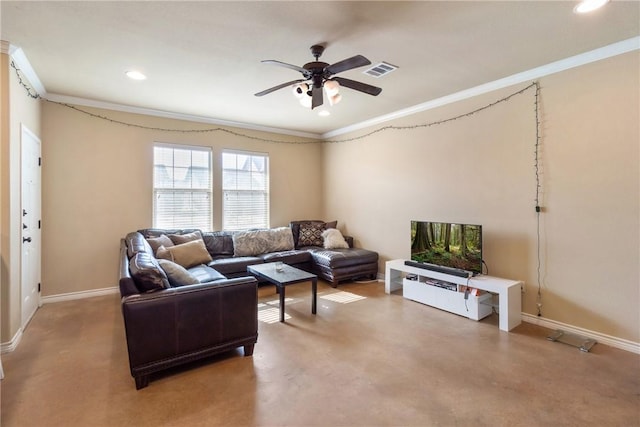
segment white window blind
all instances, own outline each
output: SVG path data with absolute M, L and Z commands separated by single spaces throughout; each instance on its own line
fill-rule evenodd
M 242 230 L 252 228 L 269 228 L 269 171 L 267 154 L 232 151 L 224 151 L 222 155 L 223 164 L 222 179 L 223 201 L 223 230 Z
M 211 149 L 203 147 L 177 146 L 157 143 L 154 147 L 154 185 L 153 226 L 159 228 L 196 228 L 207 231 L 212 230 L 212 196 Z

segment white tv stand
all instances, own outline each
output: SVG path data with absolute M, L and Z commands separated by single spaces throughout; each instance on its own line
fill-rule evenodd
M 402 288 L 404 297 L 416 301 L 461 315 L 475 320 L 479 320 L 491 314 L 491 294 L 483 294 L 479 296 L 468 295 L 468 299 L 464 300 L 464 292 L 460 292 L 467 286 L 498 295 L 499 328 L 504 331 L 509 331 L 521 323 L 521 292 L 522 282 L 481 275 L 470 278 L 459 277 L 412 266 L 406 265 L 403 259 L 386 261 L 385 276 L 385 290 L 387 294 Z M 408 274 L 416 276 L 416 280 L 410 280 L 406 278 Z M 441 283 L 438 287 L 430 284 L 434 280 Z

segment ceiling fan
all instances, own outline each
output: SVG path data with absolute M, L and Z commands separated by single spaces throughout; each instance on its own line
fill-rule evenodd
M 262 96 L 283 88 L 294 85 L 294 93 L 301 97 L 311 97 L 311 109 L 323 104 L 323 88 L 331 93 L 330 100 L 333 104 L 339 100 L 337 89 L 339 85 L 374 96 L 380 94 L 382 89 L 368 84 L 341 77 L 331 77 L 336 74 L 349 70 L 371 64 L 369 60 L 360 54 L 332 64 L 318 61 L 324 51 L 325 47 L 321 45 L 313 45 L 310 49 L 315 61 L 307 63 L 301 67 L 275 60 L 262 60 L 263 63 L 281 66 L 300 72 L 304 78 L 283 83 L 255 94 L 255 96 Z

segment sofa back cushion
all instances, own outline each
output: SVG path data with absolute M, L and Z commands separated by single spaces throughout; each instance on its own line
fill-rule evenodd
M 233 232 L 223 231 L 216 231 L 214 232 L 206 232 L 202 233 L 203 240 L 208 251 L 212 257 L 223 256 L 234 256 Z
M 292 231 L 288 226 L 268 229 L 252 230 L 233 233 L 234 256 L 238 257 L 243 256 L 252 256 L 267 253 L 290 250 L 294 249 L 294 245 Z
M 166 235 L 168 236 L 173 234 L 177 234 L 182 235 L 191 233 L 196 232 L 202 232 L 198 229 L 171 229 L 149 228 L 141 229 L 137 231 L 142 234 L 146 238 L 151 238 L 158 237 L 162 235 Z
M 129 268 L 131 276 L 138 289 L 141 293 L 155 291 L 162 289 L 169 288 L 170 286 L 167 276 L 151 253 L 141 252 L 137 252 L 129 261 Z
M 127 253 L 129 258 L 131 258 L 136 254 L 140 252 L 147 253 L 153 255 L 154 251 L 144 237 L 140 233 L 136 232 L 131 232 L 126 235 L 125 240 L 127 247 Z

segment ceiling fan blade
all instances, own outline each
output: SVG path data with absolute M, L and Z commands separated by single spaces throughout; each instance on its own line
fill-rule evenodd
M 300 72 L 306 77 L 310 74 L 309 71 L 302 67 L 290 64 L 275 60 L 263 60 L 262 63 L 268 64 L 275 65 L 291 69 Z
M 323 91 L 322 87 L 316 87 L 314 84 L 312 91 L 312 109 L 319 106 L 323 104 Z
M 355 68 L 371 64 L 371 63 L 368 59 L 361 55 L 357 55 L 352 57 L 338 62 L 328 66 L 325 70 L 327 72 L 331 75 L 335 74 Z
M 340 85 L 354 90 L 369 94 L 369 95 L 376 96 L 380 94 L 382 90 L 381 88 L 353 80 L 340 77 L 334 77 L 333 80 L 337 81 Z
M 305 79 L 300 79 L 296 80 L 284 83 L 281 84 L 265 90 L 257 93 L 256 92 L 255 96 L 262 96 L 291 85 L 305 81 Z

